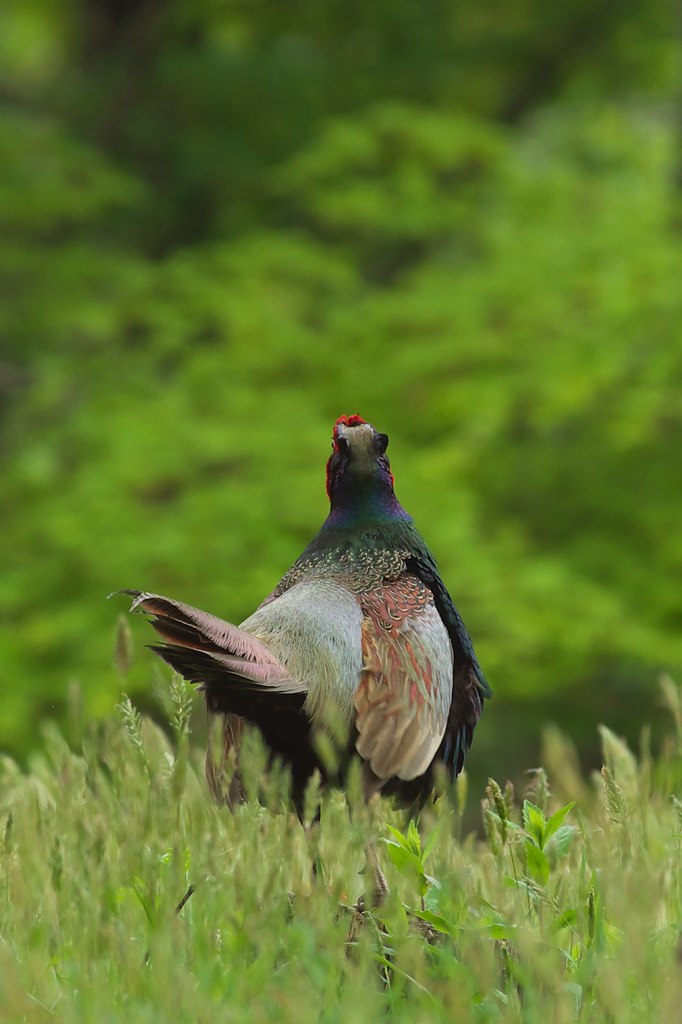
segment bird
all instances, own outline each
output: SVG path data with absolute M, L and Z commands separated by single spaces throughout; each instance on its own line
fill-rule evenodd
M 324 755 L 321 735 L 340 737 L 346 765 L 354 755 L 360 758 L 366 798 L 382 792 L 404 807 L 421 807 L 433 791 L 439 762 L 452 780 L 461 772 L 484 702 L 492 695 L 463 622 L 441 578 L 433 555 L 395 494 L 394 477 L 386 454 L 389 438 L 357 414 L 337 419 L 325 475 L 330 512 L 315 537 L 254 613 L 237 626 L 180 601 L 138 590 L 121 591 L 133 597 L 131 611 L 148 614 L 161 642 L 149 646 L 178 673 L 203 691 L 209 713 L 224 716 L 225 734 L 234 740 L 245 721 L 257 726 L 269 751 L 290 768 L 293 800 L 300 814 L 307 783 L 316 771 L 328 782 L 338 781 L 338 772 Z

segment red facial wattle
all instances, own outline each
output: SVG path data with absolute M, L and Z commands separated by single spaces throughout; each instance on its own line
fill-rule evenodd
M 345 414 L 338 418 L 334 426 L 333 435 L 333 441 L 335 450 L 338 450 L 338 427 L 341 425 L 349 427 L 354 427 L 368 424 L 361 416 L 355 414 L 348 417 Z

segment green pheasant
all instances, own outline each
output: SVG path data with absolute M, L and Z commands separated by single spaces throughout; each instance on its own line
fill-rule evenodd
M 463 623 L 441 579 L 432 554 L 394 493 L 394 480 L 386 454 L 388 438 L 358 416 L 342 417 L 335 424 L 326 480 L 331 510 L 317 535 L 257 611 L 237 627 L 200 610 L 164 597 L 132 590 L 133 609 L 153 615 L 152 624 L 163 642 L 152 648 L 180 674 L 203 689 L 209 711 L 234 722 L 234 715 L 257 725 L 271 751 L 291 767 L 294 799 L 300 805 L 308 778 L 317 769 L 329 776 L 315 736 L 333 719 L 347 724 L 347 753 L 357 752 L 362 761 L 367 794 L 381 790 L 410 805 L 423 801 L 432 789 L 434 764 L 441 760 L 452 777 L 460 773 L 485 698 L 492 696 Z

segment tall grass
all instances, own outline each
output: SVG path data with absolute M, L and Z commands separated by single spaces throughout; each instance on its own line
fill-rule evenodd
M 682 807 L 682 705 L 678 689 L 667 679 L 664 692 L 678 728 L 654 763 L 645 743 L 638 759 L 608 729 L 602 729 L 604 769 L 589 782 L 580 777 L 570 746 L 556 730 L 545 736 L 545 760 L 550 772 L 534 771 L 525 802 L 491 781 L 483 802 L 484 841 L 460 835 L 466 780 L 428 806 L 416 831 L 386 802 L 364 807 L 356 774 L 347 793 L 308 791 L 306 830 L 289 808 L 285 773 L 264 773 L 265 755 L 255 736 L 247 733 L 244 761 L 248 801 L 233 813 L 210 799 L 203 778 L 203 755 L 188 742 L 189 694 L 176 679 L 168 698 L 175 743 L 126 701 L 113 721 L 84 724 L 75 709 L 68 743 L 52 726 L 44 730 L 44 749 L 25 774 L 4 758 L 0 791 L 0 1018 L 10 1021 L 119 1022 L 375 1022 L 384 1018 L 416 1022 L 662 1022 L 682 1018 L 682 966 L 680 962 Z M 382 907 L 360 919 L 350 908 L 372 882 L 362 870 L 366 845 L 373 839 L 392 890 Z

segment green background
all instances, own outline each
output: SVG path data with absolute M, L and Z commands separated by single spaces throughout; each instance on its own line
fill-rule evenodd
M 656 675 L 682 668 L 682 153 L 680 147 L 682 57 L 675 6 L 658 0 L 376 0 L 372 4 L 325 0 L 5 0 L 0 24 L 0 746 L 25 756 L 45 715 L 62 716 L 69 679 L 80 680 L 90 714 L 108 713 L 122 689 L 110 655 L 123 598 L 104 600 L 111 590 L 136 587 L 169 594 L 237 622 L 250 613 L 299 554 L 325 517 L 324 467 L 334 419 L 357 412 L 388 434 L 397 492 L 432 548 L 495 693 L 477 733 L 469 766 L 476 777 L 513 775 L 536 759 L 540 726 L 551 719 L 575 739 L 587 767 L 597 758 L 595 724 L 600 720 L 635 741 L 643 722 L 658 720 Z M 149 627 L 135 621 L 136 661 L 125 686 L 143 706 L 153 702 Z

